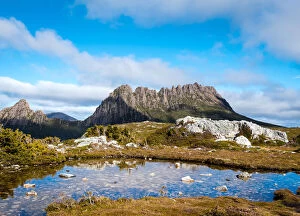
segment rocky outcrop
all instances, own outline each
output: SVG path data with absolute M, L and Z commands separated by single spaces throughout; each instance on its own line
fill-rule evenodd
M 17 125 L 26 125 L 30 123 L 41 124 L 43 124 L 47 119 L 46 115 L 41 111 L 37 111 L 35 112 L 31 110 L 29 105 L 26 100 L 22 99 L 21 100 L 17 102 L 14 106 L 6 108 L 0 111 L 0 117 L 1 123 L 2 121 L 4 125 L 8 123 L 10 124 Z
M 234 112 L 229 104 L 213 87 L 207 86 L 202 86 L 197 83 L 189 84 L 170 88 L 163 88 L 158 91 L 149 89 L 144 87 L 139 87 L 134 90 L 128 85 L 123 85 L 114 90 L 101 104 L 96 110 L 93 115 L 88 118 L 83 123 L 88 126 L 96 124 L 111 124 L 131 122 L 136 122 L 148 120 L 166 122 L 175 122 L 176 119 L 189 115 L 200 117 L 208 117 L 214 119 L 241 119 L 242 117 Z
M 189 132 L 194 133 L 201 133 L 208 132 L 220 140 L 233 140 L 241 134 L 245 134 L 249 135 L 251 139 L 255 139 L 263 136 L 267 140 L 277 140 L 288 143 L 287 133 L 262 127 L 254 123 L 242 120 L 242 121 L 217 120 L 213 120 L 204 118 L 199 118 L 187 116 L 187 117 L 179 119 L 176 122 L 177 127 L 185 127 Z M 244 141 L 246 139 L 242 138 Z
M 33 111 L 26 100 L 22 99 L 13 106 L 6 108 L 0 111 L 0 124 L 4 124 L 2 126 L 14 129 L 18 129 L 22 131 L 31 135 L 36 138 L 43 138 L 49 136 L 56 136 L 65 139 L 77 137 L 82 134 L 84 129 L 80 121 L 72 121 L 72 122 L 59 119 L 52 119 L 48 118 L 42 111 Z
M 119 149 L 124 147 L 120 146 L 116 140 L 107 141 L 107 140 L 106 136 L 100 136 L 98 137 L 84 137 L 79 139 L 75 139 L 74 142 L 76 143 L 77 147 L 82 147 L 89 146 L 93 144 L 95 148 L 105 148 L 110 147 Z

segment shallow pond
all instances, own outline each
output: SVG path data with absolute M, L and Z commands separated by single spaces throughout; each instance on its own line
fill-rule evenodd
M 55 200 L 64 197 L 71 197 L 78 199 L 86 193 L 90 191 L 93 195 L 104 196 L 114 199 L 122 197 L 137 198 L 148 196 L 186 197 L 205 196 L 215 197 L 222 196 L 233 196 L 245 198 L 258 201 L 272 201 L 273 197 L 273 192 L 278 189 L 286 188 L 295 193 L 296 189 L 300 186 L 300 175 L 292 172 L 283 174 L 275 173 L 262 173 L 254 172 L 248 181 L 239 180 L 236 176 L 242 171 L 235 171 L 227 169 L 215 169 L 201 165 L 185 163 L 180 163 L 180 168 L 176 168 L 174 162 L 159 161 L 117 160 L 106 161 L 102 160 L 95 161 L 80 161 L 67 164 L 64 166 L 54 167 L 48 170 L 40 167 L 18 176 L 13 176 L 6 181 L 6 185 L 0 184 L 0 190 L 4 188 L 11 192 L 0 200 L 0 215 L 41 215 L 45 214 L 44 208 L 50 203 Z M 213 188 L 226 184 L 228 192 L 219 192 Z M 65 179 L 58 176 L 62 173 L 67 173 L 77 175 L 73 178 Z M 185 176 L 189 176 L 196 181 L 192 183 L 185 183 L 180 180 Z M 23 188 L 24 183 L 36 184 L 36 188 Z M 26 193 L 33 190 L 37 192 L 38 196 L 26 196 Z

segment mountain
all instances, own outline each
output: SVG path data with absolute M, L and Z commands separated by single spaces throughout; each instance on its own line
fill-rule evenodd
M 82 122 L 73 119 L 73 118 L 62 113 L 54 113 L 46 115 L 41 111 L 32 111 L 26 100 L 22 99 L 13 106 L 4 109 L 0 111 L 0 125 L 14 129 L 19 129 L 24 132 L 30 134 L 36 138 L 42 138 L 48 136 L 56 136 L 65 139 L 80 137 L 87 127 L 97 124 L 104 125 L 143 121 L 174 122 L 178 119 L 188 116 L 210 118 L 214 120 L 219 120 L 223 119 L 232 120 L 246 120 L 264 126 L 275 126 L 267 123 L 257 121 L 246 117 L 235 112 L 229 104 L 213 87 L 207 86 L 202 86 L 197 83 L 169 88 L 162 88 L 158 91 L 149 89 L 145 87 L 139 87 L 134 90 L 128 85 L 123 85 L 115 89 L 101 104 L 92 115 Z
M 35 112 L 31 110 L 29 105 L 26 100 L 22 99 L 21 100 L 17 102 L 14 106 L 6 108 L 0 111 L 0 115 L 1 123 L 5 125 L 9 124 L 16 125 L 25 126 L 31 123 L 39 125 L 45 122 L 47 118 L 45 114 L 41 111 L 37 111 Z
M 36 138 L 43 138 L 47 136 L 55 136 L 59 137 L 63 139 L 73 138 L 82 135 L 84 130 L 80 121 L 67 121 L 59 119 L 53 119 L 49 118 L 41 111 L 33 111 L 26 100 L 22 99 L 13 106 L 6 108 L 0 111 L 0 123 L 5 127 L 14 129 L 18 129 L 22 131 L 31 135 Z
M 101 104 L 91 116 L 84 121 L 84 125 L 88 126 L 96 124 L 103 124 L 103 125 L 124 123 L 129 122 L 138 122 L 148 120 L 162 122 L 175 122 L 177 118 L 182 118 L 186 116 L 203 117 L 210 118 L 216 120 L 224 119 L 233 120 L 249 120 L 262 125 L 269 125 L 267 124 L 250 119 L 235 112 L 226 100 L 211 86 L 204 86 L 194 83 L 170 88 L 162 88 L 158 91 L 149 89 L 145 87 L 139 87 L 134 90 L 128 85 L 123 85 L 114 90 Z
M 64 113 L 58 112 L 53 112 L 55 113 L 50 113 L 46 114 L 47 117 L 53 119 L 59 119 L 69 121 L 76 121 L 78 120 Z

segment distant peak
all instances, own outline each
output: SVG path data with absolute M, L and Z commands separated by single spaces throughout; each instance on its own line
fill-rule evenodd
M 110 95 L 111 96 L 118 96 L 127 94 L 131 94 L 133 91 L 132 89 L 129 85 L 125 84 L 127 85 L 122 85 L 115 89 Z
M 26 108 L 24 107 L 29 108 L 30 108 L 30 106 L 28 102 L 24 99 L 20 99 L 13 107 L 19 107 Z

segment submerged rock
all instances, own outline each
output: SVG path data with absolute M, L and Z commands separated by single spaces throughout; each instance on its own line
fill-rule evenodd
M 211 173 L 207 173 L 205 174 L 198 174 L 201 176 L 205 176 L 209 177 L 213 175 Z
M 182 177 L 181 181 L 182 179 L 182 183 L 183 182 L 189 183 L 194 182 L 194 178 L 193 180 L 190 176 L 184 176 L 186 177 Z
M 221 192 L 227 192 L 228 190 L 227 186 L 225 185 L 221 185 L 223 186 L 219 186 L 214 189 Z
M 75 175 L 67 173 L 63 173 L 59 174 L 59 177 L 64 178 L 70 178 L 77 177 Z
M 33 190 L 30 191 L 25 194 L 28 196 L 37 196 L 37 192 L 36 192 Z
M 33 188 L 37 185 L 33 184 L 24 184 L 23 187 L 26 188 Z
M 249 180 L 247 179 L 251 178 L 252 175 L 247 172 L 243 172 L 239 174 L 238 173 L 237 178 L 244 180 Z

